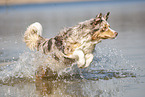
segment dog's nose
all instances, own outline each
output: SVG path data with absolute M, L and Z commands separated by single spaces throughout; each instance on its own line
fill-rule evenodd
M 115 32 L 115 36 L 119 35 L 117 34 L 119 33 Z

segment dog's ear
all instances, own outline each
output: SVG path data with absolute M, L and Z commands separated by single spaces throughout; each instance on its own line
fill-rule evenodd
M 108 13 L 104 15 L 104 19 L 107 21 L 109 17 L 110 12 L 108 12 Z
M 101 22 L 102 21 L 101 17 L 102 19 L 102 13 L 99 13 L 93 21 L 92 23 L 91 21 L 91 25 L 95 26 Z
M 103 13 L 99 13 L 96 17 L 96 18 L 100 18 L 101 20 L 102 14 Z
M 99 13 L 91 24 L 92 25 L 94 26 L 100 23 L 101 21 L 102 13 Z

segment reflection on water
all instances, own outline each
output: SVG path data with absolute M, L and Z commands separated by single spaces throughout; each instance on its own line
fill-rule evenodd
M 48 96 L 53 96 L 58 97 L 56 96 L 68 97 L 72 97 L 72 96 L 76 97 L 80 96 L 78 97 L 100 97 L 100 95 L 108 96 L 109 95 L 108 91 L 105 91 L 101 88 L 101 84 L 99 82 L 93 81 L 78 80 L 72 81 L 63 80 L 62 82 L 62 80 L 58 81 L 52 81 L 44 80 L 46 81 L 42 81 L 36 82 L 36 90 L 39 95 Z M 113 92 L 113 90 L 112 91 L 110 87 L 110 93 Z M 117 90 L 114 90 L 114 92 L 115 91 Z M 106 92 L 106 94 L 104 93 Z
M 51 4 L 39 6 L 26 6 L 8 7 L 11 9 L 0 9 L 0 20 L 1 18 L 0 27 L 0 65 L 0 97 L 18 97 L 22 96 L 29 97 L 40 97 L 45 96 L 52 97 L 60 97 L 64 96 L 71 97 L 120 97 L 134 97 L 132 96 L 140 97 L 144 96 L 144 87 L 145 71 L 144 60 L 145 54 L 144 50 L 145 46 L 142 42 L 145 41 L 144 36 L 145 36 L 144 32 L 145 14 L 143 9 L 145 8 L 145 1 L 139 2 L 136 1 L 132 2 L 123 2 L 120 1 L 116 2 L 101 2 L 69 4 L 56 5 L 50 6 Z M 37 68 L 41 65 L 45 63 L 46 56 L 38 52 L 30 52 L 26 49 L 25 44 L 21 41 L 23 33 L 28 25 L 35 21 L 41 22 L 44 28 L 44 37 L 53 37 L 58 33 L 49 33 L 52 32 L 57 32 L 65 26 L 72 26 L 79 22 L 93 17 L 100 12 L 105 13 L 110 10 L 111 14 L 109 19 L 111 27 L 119 33 L 118 38 L 114 40 L 108 40 L 104 41 L 96 46 L 94 53 L 94 58 L 92 64 L 88 68 L 84 69 L 80 69 L 75 66 L 66 69 L 61 72 L 59 76 L 52 76 L 51 78 L 39 79 L 35 79 L 35 72 Z M 127 90 L 128 94 L 124 95 Z M 12 62 L 7 60 L 15 60 Z M 118 49 L 124 50 L 122 52 Z
M 1 86 L 1 92 L 5 91 L 4 92 L 6 93 L 1 94 L 2 97 L 5 96 L 26 96 L 28 97 L 33 96 L 40 97 L 44 96 L 51 97 L 70 97 L 74 96 L 79 97 L 77 96 L 86 97 L 97 97 L 104 96 L 106 97 L 116 95 L 117 92 L 121 92 L 120 90 L 120 86 L 113 85 L 120 82 L 116 81 L 112 81 L 112 80 L 107 82 L 107 83 L 104 81 L 98 81 L 76 80 L 72 81 L 68 80 L 41 80 L 39 81 L 34 82 L 36 83 L 25 82 L 17 83 L 16 85 L 12 86 Z

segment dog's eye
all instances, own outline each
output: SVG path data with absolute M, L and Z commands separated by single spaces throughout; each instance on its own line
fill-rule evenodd
M 102 30 L 105 31 L 107 29 L 106 25 L 105 28 L 104 26 Z

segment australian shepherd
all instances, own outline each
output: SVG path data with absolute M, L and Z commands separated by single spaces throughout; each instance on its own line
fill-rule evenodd
M 92 54 L 96 44 L 100 42 L 105 39 L 114 39 L 118 34 L 117 32 L 111 29 L 109 24 L 107 21 L 107 20 L 109 16 L 109 12 L 103 16 L 102 17 L 102 13 L 98 14 L 95 18 L 81 22 L 75 26 L 67 28 L 64 28 L 64 29 L 60 31 L 58 35 L 52 38 L 48 39 L 46 39 L 41 36 L 42 34 L 42 28 L 41 24 L 37 22 L 30 25 L 25 32 L 24 37 L 24 41 L 28 47 L 32 50 L 34 50 L 41 51 L 43 54 L 48 55 L 52 57 L 51 60 L 48 61 L 48 64 L 52 61 L 57 64 L 53 64 L 56 66 L 51 66 L 47 65 L 51 68 L 53 68 L 53 71 L 60 72 L 58 71 L 71 66 L 76 63 L 79 68 L 85 68 L 89 66 L 92 61 L 94 56 Z M 45 75 L 45 74 L 47 70 L 42 69 L 38 68 L 39 72 L 41 72 L 40 75 Z

